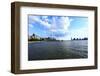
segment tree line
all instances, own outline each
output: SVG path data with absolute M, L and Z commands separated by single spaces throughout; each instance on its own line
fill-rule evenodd
M 88 38 L 86 37 L 82 38 L 71 38 L 71 40 L 88 40 Z
M 28 38 L 28 41 L 58 41 L 54 38 L 48 37 L 47 38 L 43 38 L 38 36 L 34 34 L 32 35 Z

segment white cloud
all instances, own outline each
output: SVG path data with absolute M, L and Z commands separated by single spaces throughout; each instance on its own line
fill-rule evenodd
M 33 22 L 37 22 L 41 24 L 40 25 L 46 28 L 47 28 L 48 31 L 53 33 L 55 37 L 57 33 L 57 32 L 63 35 L 67 33 L 68 31 L 68 29 L 72 20 L 73 19 L 68 19 L 70 18 L 66 16 L 60 17 L 56 17 L 58 16 L 53 17 L 50 19 L 49 20 L 48 16 L 41 16 L 41 19 L 40 16 L 31 16 L 29 17 L 31 21 L 32 20 Z M 50 22 L 50 23 L 49 24 L 49 22 Z M 30 25 L 30 27 L 31 27 L 31 26 Z
M 47 16 L 42 16 L 43 19 L 47 19 L 49 17 Z
M 39 23 L 43 26 L 47 28 L 50 28 L 51 26 L 52 25 L 47 22 L 49 21 L 42 21 L 39 16 L 30 16 L 29 19 L 30 19 L 34 22 L 38 22 Z M 48 18 L 44 16 L 42 16 L 45 18 Z
M 56 38 L 59 40 L 70 40 L 72 38 L 81 38 L 88 37 L 88 28 L 86 27 L 84 28 L 74 30 L 70 30 L 66 33 L 69 33 L 64 35 L 66 36 Z
M 80 29 L 68 30 L 69 26 L 70 26 L 72 21 L 74 20 L 72 19 L 70 19 L 70 18 L 66 16 L 60 17 L 61 16 L 58 17 L 56 16 L 49 19 L 48 16 L 41 16 L 41 19 L 40 16 L 31 16 L 29 17 L 31 21 L 32 22 L 34 22 L 32 23 L 36 22 L 40 23 L 40 25 L 48 29 L 46 30 L 52 33 L 49 34 L 52 34 L 53 32 L 54 37 L 57 37 L 55 38 L 62 40 L 60 39 L 66 40 L 70 40 L 72 36 L 72 38 L 79 38 L 88 37 L 88 28 L 86 27 Z M 29 26 L 30 27 L 32 27 L 33 29 L 34 25 L 33 27 L 30 23 Z M 59 36 L 58 38 L 58 34 L 59 32 Z
M 41 17 L 37 16 L 30 16 L 29 18 L 34 22 L 35 21 L 36 22 L 40 22 L 38 23 L 42 24 L 42 26 L 46 27 L 51 31 L 60 31 L 58 30 L 63 31 L 67 31 L 69 26 L 70 26 L 70 24 L 72 20 L 73 19 L 69 19 L 69 17 L 60 17 L 58 20 L 57 17 L 53 17 L 52 20 L 51 24 L 47 21 L 49 21 L 48 16 L 42 16 L 43 20 L 39 18 Z
M 55 32 L 60 32 L 64 33 L 67 32 L 69 27 L 72 20 L 73 19 L 69 19 L 69 17 L 61 17 L 58 19 L 55 17 L 54 16 L 52 23 L 50 30 L 50 31 Z
M 34 26 L 31 24 L 29 24 L 29 27 L 33 28 Z
M 68 28 L 70 25 L 70 19 L 67 17 L 61 17 L 60 22 L 61 25 L 59 26 L 61 26 L 63 30 L 68 30 Z

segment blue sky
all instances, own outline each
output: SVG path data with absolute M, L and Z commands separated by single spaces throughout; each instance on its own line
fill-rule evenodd
M 28 34 L 31 35 L 34 33 L 35 34 L 39 36 L 44 38 L 45 37 L 51 37 L 55 38 L 59 40 L 70 40 L 72 38 L 81 38 L 88 37 L 88 17 L 74 16 L 50 16 L 34 15 L 28 15 Z

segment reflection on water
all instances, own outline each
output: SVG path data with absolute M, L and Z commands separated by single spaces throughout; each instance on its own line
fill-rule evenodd
M 84 58 L 88 58 L 88 41 L 86 40 L 70 40 L 72 41 L 68 40 L 70 41 L 46 41 L 34 42 L 28 43 L 28 60 L 43 60 L 58 59 L 71 59 Z

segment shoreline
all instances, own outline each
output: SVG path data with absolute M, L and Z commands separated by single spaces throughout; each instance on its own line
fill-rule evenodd
M 71 41 L 86 41 L 84 40 L 65 40 L 61 41 L 28 41 L 28 43 L 40 42 L 60 42 Z

